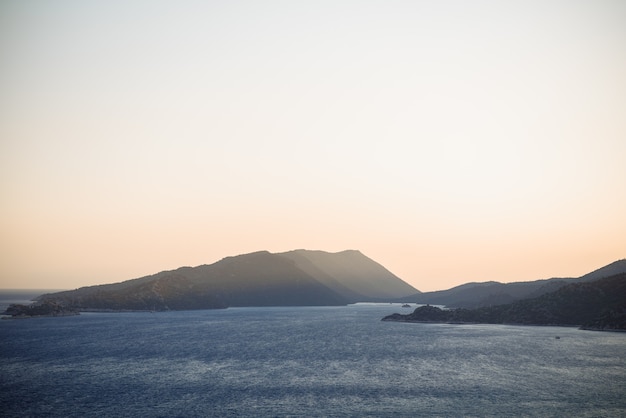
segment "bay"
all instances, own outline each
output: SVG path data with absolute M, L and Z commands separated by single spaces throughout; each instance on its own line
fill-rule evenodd
M 112 313 L 84 313 L 79 316 L 0 321 L 0 415 L 10 417 L 35 416 L 126 416 L 130 417 L 271 416 L 546 416 L 615 417 L 626 416 L 626 334 L 583 331 L 574 328 L 486 325 L 421 324 L 381 322 L 383 315 L 410 310 L 389 304 L 358 304 L 342 307 L 234 308 L 204 311 Z

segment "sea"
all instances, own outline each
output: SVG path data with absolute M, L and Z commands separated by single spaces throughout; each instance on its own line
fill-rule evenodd
M 576 328 L 523 326 L 434 324 L 381 322 L 382 317 L 395 312 L 406 313 L 413 311 L 396 304 L 360 304 L 338 307 L 278 307 L 166 312 L 84 313 L 78 316 L 0 320 L 0 417 L 598 417 L 626 417 L 626 333 L 583 331 Z

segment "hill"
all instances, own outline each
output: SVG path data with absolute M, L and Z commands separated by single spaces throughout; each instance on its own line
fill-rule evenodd
M 580 326 L 585 329 L 626 331 L 626 272 L 592 281 L 583 281 L 564 286 L 555 291 L 533 298 L 518 301 L 508 304 L 472 309 L 461 308 L 445 310 L 430 305 L 418 307 L 413 313 L 407 315 L 395 314 L 382 318 L 387 321 L 422 322 L 450 322 L 477 323 Z
M 400 279 L 381 265 L 366 257 L 359 251 L 351 250 L 334 253 L 320 251 L 296 250 L 279 254 L 293 261 L 298 268 L 309 274 L 321 283 L 332 289 L 351 301 L 384 301 L 409 295 L 415 294 L 415 288 Z
M 403 300 L 421 304 L 442 305 L 453 308 L 474 308 L 499 305 L 529 298 L 534 298 L 555 291 L 564 286 L 583 281 L 591 281 L 626 272 L 626 259 L 622 259 L 577 278 L 555 278 L 524 282 L 505 283 L 495 282 L 468 283 L 447 290 L 419 293 Z
M 75 290 L 43 295 L 38 298 L 39 303 L 52 302 L 78 310 L 177 310 L 223 308 L 231 306 L 286 306 L 341 305 L 362 301 L 375 301 L 407 296 L 418 291 L 358 251 L 345 251 L 338 253 L 329 253 L 321 251 L 296 250 L 291 252 L 275 254 L 263 251 L 225 258 L 213 264 L 194 267 L 184 267 L 118 283 L 80 288 Z

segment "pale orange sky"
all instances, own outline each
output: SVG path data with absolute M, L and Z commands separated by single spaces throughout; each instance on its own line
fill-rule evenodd
M 471 281 L 524 281 L 559 276 L 578 276 L 626 256 L 626 3 L 621 1 L 264 1 L 32 1 L 4 0 L 0 10 L 0 288 L 70 288 L 125 280 L 185 265 L 210 264 L 226 256 L 266 249 L 275 253 L 300 248 L 334 251 L 357 248 L 421 291 L 440 290 Z

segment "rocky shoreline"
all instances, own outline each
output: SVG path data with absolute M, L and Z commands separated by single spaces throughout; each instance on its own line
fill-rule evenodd
M 500 309 L 496 309 L 492 312 L 487 309 L 478 309 L 474 310 L 464 309 L 443 309 L 434 306 L 426 305 L 416 308 L 411 314 L 402 314 L 396 313 L 383 317 L 381 321 L 440 324 L 457 324 L 461 325 L 486 324 L 541 326 L 577 327 L 582 330 L 613 332 L 626 332 L 625 322 L 626 314 L 610 311 L 602 316 L 584 323 L 558 322 L 547 320 L 542 322 L 539 318 L 529 315 L 519 314 L 515 317 L 501 314 Z
M 44 302 L 42 303 L 35 303 L 30 305 L 16 304 L 12 304 L 3 312 L 0 315 L 6 315 L 1 319 L 20 319 L 38 317 L 48 317 L 71 316 L 79 315 L 80 314 L 77 310 L 64 307 L 62 305 L 52 302 Z

